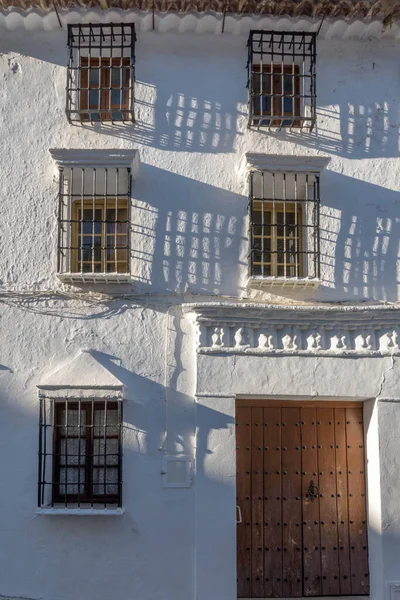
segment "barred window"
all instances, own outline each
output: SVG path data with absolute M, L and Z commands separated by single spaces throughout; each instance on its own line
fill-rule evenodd
M 248 42 L 248 58 L 249 126 L 276 128 L 289 127 L 313 129 L 316 118 L 316 33 L 291 32 L 251 31 Z
M 79 399 L 53 400 L 42 398 L 40 402 L 39 467 L 38 507 L 69 508 L 104 508 L 121 507 L 122 491 L 122 400 L 83 400 Z
M 110 24 L 68 25 L 68 45 L 67 98 L 66 113 L 70 122 L 96 122 L 100 121 L 125 122 L 134 121 L 134 100 L 135 28 L 133 23 Z
M 251 171 L 250 176 L 250 263 L 251 277 L 256 278 L 281 278 L 285 279 L 296 278 L 320 278 L 319 226 L 319 175 L 312 173 L 292 173 Z
M 129 281 L 130 261 L 131 169 L 122 167 L 76 167 L 60 166 L 59 203 L 58 268 L 59 275 L 62 280 L 95 282 L 108 281 Z

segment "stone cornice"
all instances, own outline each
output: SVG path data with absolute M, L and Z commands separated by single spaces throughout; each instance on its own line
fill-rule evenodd
M 400 354 L 400 306 L 373 306 L 369 305 L 357 306 L 290 306 L 280 307 L 272 305 L 230 304 L 214 303 L 216 304 L 189 304 L 185 310 L 191 311 L 195 318 L 197 330 L 197 352 L 202 353 L 230 353 L 271 355 L 284 354 L 293 355 L 358 356 L 379 356 Z

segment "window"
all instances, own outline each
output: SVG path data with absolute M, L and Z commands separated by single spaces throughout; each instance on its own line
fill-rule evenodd
M 275 128 L 290 127 L 312 129 L 316 121 L 315 110 L 316 106 L 315 77 L 316 50 L 315 45 L 316 34 L 312 33 L 292 32 L 251 31 L 248 42 L 248 66 L 249 112 L 249 126 Z
M 119 24 L 97 25 L 68 25 L 68 44 L 69 56 L 67 78 L 67 103 L 66 112 L 70 122 L 125 122 L 134 121 L 134 57 L 135 29 L 134 24 Z
M 58 164 L 59 174 L 58 260 L 58 275 L 61 280 L 68 282 L 130 282 L 131 193 L 133 158 L 137 153 L 133 151 L 110 151 L 109 155 L 103 151 L 53 150 L 52 154 Z
M 282 278 L 286 279 L 319 278 L 319 175 L 314 173 L 297 173 L 250 171 L 250 236 L 251 244 L 250 261 L 251 277 L 256 278 Z
M 40 403 L 39 470 L 39 480 L 38 497 L 39 507 L 88 508 L 112 508 L 121 506 L 122 493 L 122 400 L 83 400 L 79 399 L 53 400 L 42 398 Z

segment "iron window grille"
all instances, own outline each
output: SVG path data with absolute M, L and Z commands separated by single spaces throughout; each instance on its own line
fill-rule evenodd
M 58 271 L 60 278 L 92 281 L 117 280 L 127 279 L 130 271 L 130 225 L 132 176 L 130 167 L 72 167 L 60 166 L 59 193 L 58 246 Z
M 306 128 L 312 131 L 316 120 L 316 33 L 294 32 L 258 31 L 251 30 L 248 41 L 248 60 L 247 64 L 248 76 L 247 85 L 249 95 L 248 99 L 249 111 L 249 126 L 275 128 Z
M 55 400 L 41 398 L 40 403 L 39 436 L 39 461 L 38 504 L 39 508 L 112 508 L 121 507 L 122 499 L 122 400 L 87 400 L 77 399 Z
M 319 190 L 319 175 L 312 173 L 292 173 L 252 171 L 250 175 L 250 197 L 249 201 L 250 219 L 250 277 L 262 279 L 269 278 L 297 279 L 306 278 L 319 279 L 320 275 Z
M 68 60 L 66 98 L 66 114 L 70 122 L 134 122 L 135 44 L 135 27 L 133 23 L 125 23 L 117 24 L 108 24 L 68 25 Z

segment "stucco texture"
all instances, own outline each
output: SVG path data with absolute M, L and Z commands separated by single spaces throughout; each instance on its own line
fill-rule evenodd
M 227 600 L 235 599 L 235 535 L 234 394 L 244 394 L 373 398 L 379 396 L 398 397 L 398 367 L 394 358 L 252 357 L 195 356 L 195 328 L 178 306 L 195 295 L 204 299 L 247 296 L 248 265 L 246 152 L 331 157 L 322 178 L 321 237 L 322 284 L 318 290 L 296 290 L 260 293 L 253 299 L 273 302 L 398 301 L 400 289 L 398 245 L 400 226 L 399 102 L 400 81 L 393 41 L 322 41 L 318 43 L 317 84 L 317 126 L 313 133 L 259 132 L 247 130 L 246 37 L 142 32 L 137 41 L 136 125 L 70 126 L 65 117 L 66 30 L 53 31 L 0 31 L 0 182 L 2 250 L 0 256 L 0 475 L 2 482 L 0 521 L 0 595 L 49 600 Z M 97 360 L 124 384 L 123 516 L 110 518 L 35 515 L 37 493 L 38 383 L 71 360 L 84 348 L 94 349 Z M 132 285 L 70 287 L 57 280 L 57 174 L 49 148 L 138 148 L 141 164 L 133 186 Z M 186 489 L 163 489 L 160 472 L 163 453 L 195 456 L 194 486 Z M 395 579 L 400 545 L 398 534 L 384 552 L 391 554 L 385 576 Z M 398 420 L 398 404 L 380 417 L 386 428 Z M 387 442 L 389 462 L 397 455 L 393 436 Z M 382 600 L 383 573 L 381 569 L 375 600 Z M 400 489 L 394 472 L 390 473 L 393 497 Z M 384 514 L 388 522 L 393 516 L 393 502 Z

